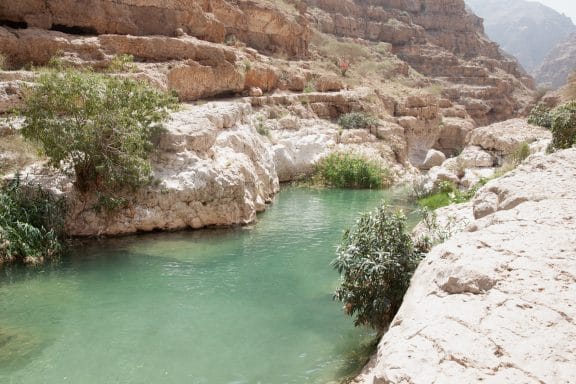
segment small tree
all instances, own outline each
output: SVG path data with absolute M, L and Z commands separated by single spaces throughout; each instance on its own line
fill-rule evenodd
M 551 145 L 551 150 L 564 149 L 572 147 L 576 144 L 576 100 L 563 104 L 551 110 L 543 105 L 536 106 L 531 112 L 528 119 L 528 123 L 539 125 L 550 129 L 553 137 Z
M 162 128 L 162 122 L 167 119 L 170 110 L 176 106 L 176 99 L 172 96 L 161 93 L 140 82 L 125 78 L 112 77 L 92 72 L 67 69 L 62 72 L 50 71 L 41 75 L 37 85 L 27 90 L 25 109 L 23 113 L 25 120 L 22 130 L 24 137 L 39 142 L 52 165 L 75 175 L 75 185 L 83 193 L 92 188 L 101 191 L 120 189 L 127 187 L 136 188 L 150 182 L 151 168 L 148 157 L 153 148 L 152 139 Z
M 421 254 L 415 250 L 411 239 L 406 230 L 406 218 L 400 211 L 392 212 L 388 206 L 384 205 L 374 211 L 363 215 L 351 229 L 346 231 L 337 252 L 337 256 L 332 265 L 341 275 L 341 285 L 335 293 L 335 299 L 343 302 L 345 313 L 355 317 L 355 326 L 366 325 L 380 332 L 384 331 L 400 307 L 412 275 L 421 259 Z

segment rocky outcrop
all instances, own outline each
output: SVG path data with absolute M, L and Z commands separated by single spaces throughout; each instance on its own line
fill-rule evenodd
M 54 57 L 69 65 L 76 66 L 91 66 L 98 70 L 106 69 L 117 55 L 130 55 L 136 60 L 127 76 L 147 81 L 158 88 L 176 91 L 182 101 L 188 101 L 220 95 L 239 94 L 256 86 L 266 92 L 276 89 L 279 85 L 278 72 L 271 64 L 262 62 L 264 58 L 253 50 L 239 50 L 224 45 L 207 42 L 188 36 L 181 37 L 106 35 L 87 37 L 31 28 L 19 30 L 0 27 L 0 52 L 6 56 L 11 66 L 16 67 L 31 63 L 42 66 L 47 64 Z M 293 80 L 294 73 L 287 72 L 285 76 L 289 81 Z
M 531 144 L 540 140 L 551 140 L 552 136 L 550 131 L 541 127 L 529 124 L 523 119 L 512 119 L 506 121 L 475 129 L 470 134 L 467 140 L 469 145 L 477 146 L 497 154 L 503 154 L 507 155 L 513 153 L 523 143 Z
M 565 85 L 570 75 L 574 74 L 576 70 L 576 32 L 573 32 L 566 40 L 562 41 L 552 48 L 546 56 L 540 66 L 535 69 L 534 75 L 538 83 L 546 87 L 558 88 Z
M 523 0 L 510 0 L 506 1 L 492 0 L 465 0 L 476 14 L 484 19 L 484 25 L 486 33 L 491 39 L 499 44 L 503 50 L 517 58 L 526 70 L 535 76 L 540 84 L 540 80 L 536 74 L 536 70 L 542 63 L 552 48 L 566 39 L 570 33 L 576 31 L 576 27 L 568 17 L 559 13 L 553 9 L 538 2 Z
M 9 25 L 22 28 L 30 27 L 84 35 L 116 34 L 125 35 L 157 35 L 172 36 L 186 34 L 217 43 L 223 43 L 227 37 L 240 40 L 257 49 L 268 52 L 284 52 L 291 56 L 301 56 L 306 53 L 310 32 L 305 21 L 295 9 L 290 13 L 278 8 L 273 1 L 267 3 L 245 0 L 236 1 L 216 0 L 207 1 L 193 0 L 188 1 L 168 0 L 90 0 L 81 2 L 70 0 L 28 0 L 15 2 L 1 2 L 0 7 L 0 20 Z
M 80 194 L 74 189 L 70 180 L 61 176 L 57 177 L 47 169 L 33 169 L 23 173 L 24 177 L 49 187 L 55 192 L 65 194 L 69 203 L 69 212 L 66 221 L 66 231 L 73 236 L 114 235 L 156 230 L 170 230 L 218 225 L 244 224 L 253 221 L 257 212 L 263 210 L 279 188 L 272 151 L 247 118 L 252 109 L 247 103 L 210 103 L 202 106 L 187 106 L 182 111 L 174 113 L 165 133 L 161 136 L 153 163 L 154 177 L 160 184 L 143 189 L 135 194 L 125 193 L 126 205 L 114 211 L 98 210 L 98 196 L 91 194 Z
M 455 235 L 445 243 L 435 247 L 421 263 L 413 277 L 402 306 L 379 345 L 377 355 L 358 378 L 358 382 L 366 384 L 476 382 L 513 383 L 569 383 L 574 381 L 576 354 L 572 341 L 576 336 L 576 308 L 572 302 L 576 291 L 576 185 L 576 150 L 572 149 L 546 156 L 538 154 L 516 170 L 499 179 L 492 181 L 479 191 L 474 201 L 457 207 L 456 216 L 468 221 L 464 231 Z

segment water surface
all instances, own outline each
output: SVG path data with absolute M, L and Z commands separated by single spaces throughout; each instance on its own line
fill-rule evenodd
M 359 213 L 373 208 L 390 195 L 385 192 L 289 189 L 281 194 L 267 212 L 259 216 L 258 224 L 240 228 L 196 231 L 167 234 L 153 234 L 88 242 L 76 248 L 59 263 L 35 270 L 15 269 L 0 270 L 0 383 L 44 384 L 139 383 L 267 383 L 325 383 L 336 380 L 346 370 L 348 353 L 367 335 L 367 331 L 353 328 L 351 319 L 344 316 L 338 303 L 332 301 L 332 293 L 338 283 L 338 275 L 329 265 L 344 228 L 351 225 Z

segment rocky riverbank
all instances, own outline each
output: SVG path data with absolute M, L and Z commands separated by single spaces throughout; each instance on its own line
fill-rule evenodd
M 571 149 L 548 155 L 534 155 L 514 171 L 485 185 L 471 202 L 438 211 L 439 218 L 446 220 L 451 214 L 464 230 L 432 250 L 418 267 L 400 310 L 379 345 L 377 354 L 358 378 L 358 383 L 377 384 L 408 383 L 569 383 L 574 381 L 576 354 L 573 343 L 576 333 L 576 308 L 573 301 L 576 291 L 576 149 Z

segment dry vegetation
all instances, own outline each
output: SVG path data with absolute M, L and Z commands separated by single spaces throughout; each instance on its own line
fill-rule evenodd
M 15 172 L 31 164 L 39 159 L 38 150 L 34 145 L 24 140 L 20 134 L 12 132 L 5 134 L 0 134 L 0 177 L 1 177 L 9 173 Z
M 574 71 L 570 77 L 569 77 L 567 85 L 564 92 L 566 98 L 570 100 L 575 99 L 576 99 L 576 71 Z

